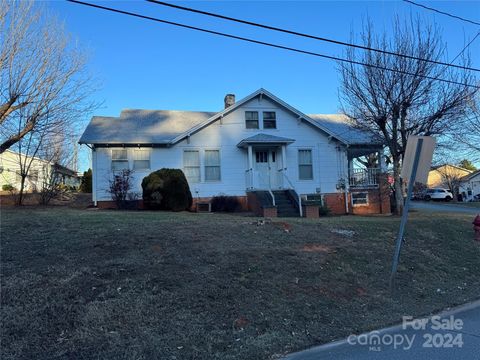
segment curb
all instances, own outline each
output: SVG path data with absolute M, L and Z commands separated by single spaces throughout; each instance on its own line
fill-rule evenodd
M 466 304 L 460 305 L 455 307 L 447 308 L 437 313 L 428 315 L 415 317 L 415 319 L 429 318 L 429 319 L 435 316 L 445 317 L 480 307 L 480 299 Z M 324 350 L 326 350 L 338 347 L 348 343 L 346 338 L 339 340 L 335 340 L 331 342 L 313 347 L 308 349 L 303 350 L 288 354 L 284 357 L 280 358 L 280 360 L 288 360 L 294 358 L 299 355 Z M 398 324 L 388 327 L 379 329 L 378 332 L 383 333 L 402 328 L 402 324 Z M 358 336 L 364 335 L 368 335 L 371 331 L 360 334 L 355 334 Z

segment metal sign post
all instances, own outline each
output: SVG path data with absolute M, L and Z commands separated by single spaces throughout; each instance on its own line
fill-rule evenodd
M 410 205 L 411 198 L 416 177 L 421 154 L 422 153 L 423 139 L 419 137 L 417 144 L 411 173 L 408 185 L 407 196 L 405 200 L 399 231 L 396 241 L 395 248 L 395 252 L 393 258 L 392 269 L 390 279 L 390 291 L 392 292 L 394 288 L 394 280 L 398 265 L 402 243 Z

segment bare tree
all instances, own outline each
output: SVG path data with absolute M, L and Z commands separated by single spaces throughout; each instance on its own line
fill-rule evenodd
M 343 62 L 339 63 L 339 70 L 341 77 L 341 87 L 340 96 L 343 112 L 350 117 L 355 125 L 374 132 L 386 145 L 393 167 L 396 213 L 401 213 L 403 206 L 403 185 L 400 176 L 402 162 L 409 135 L 437 135 L 462 132 L 462 123 L 469 111 L 469 103 L 475 96 L 477 89 L 468 85 L 476 83 L 472 74 L 468 70 L 442 66 L 429 62 L 371 51 L 365 51 L 360 54 L 354 49 L 349 49 L 346 53 L 348 60 L 359 61 L 372 66 L 366 66 Z M 417 18 L 402 22 L 397 18 L 394 23 L 392 39 L 385 33 L 377 36 L 370 21 L 365 24 L 361 37 L 364 45 L 427 60 L 444 61 L 446 56 L 446 49 L 438 29 L 427 24 L 422 20 Z M 468 56 L 462 56 L 464 65 L 469 65 Z M 450 83 L 436 80 L 439 78 L 450 80 Z M 384 68 L 396 70 L 390 72 Z
M 453 137 L 454 142 L 461 146 L 467 156 L 471 159 L 476 162 L 480 162 L 480 111 L 474 111 L 473 114 L 465 119 L 465 133 L 456 134 Z
M 68 123 L 58 123 L 50 124 L 47 119 L 44 127 L 31 131 L 19 140 L 13 147 L 17 152 L 17 163 L 19 171 L 20 181 L 17 198 L 17 205 L 22 205 L 26 188 L 27 178 L 34 188 L 30 189 L 40 193 L 40 199 L 42 204 L 46 205 L 54 197 L 58 194 L 61 188 L 59 174 L 56 167 L 71 165 L 74 143 L 72 140 L 78 137 L 71 135 L 72 129 L 70 129 Z
M 465 172 L 459 169 L 455 166 L 450 166 L 449 164 L 445 164 L 442 166 L 438 166 L 435 170 L 440 174 L 442 183 L 452 192 L 455 201 L 458 199 L 459 189 L 461 183 L 461 179 L 465 176 Z
M 94 104 L 87 99 L 94 89 L 91 78 L 86 71 L 86 57 L 66 33 L 61 23 L 40 5 L 31 1 L 0 0 L 0 154 L 29 134 L 35 132 L 43 133 L 48 127 L 55 128 L 60 125 L 71 124 L 85 118 L 86 113 L 92 110 Z

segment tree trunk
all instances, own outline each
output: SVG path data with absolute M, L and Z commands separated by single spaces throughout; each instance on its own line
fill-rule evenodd
M 394 187 L 395 201 L 394 214 L 399 215 L 401 215 L 403 211 L 404 201 L 403 193 L 402 184 L 400 176 L 401 171 L 399 158 L 394 157 L 393 160 L 393 169 Z
M 23 201 L 23 199 L 25 183 L 26 176 L 22 175 L 21 178 L 20 188 L 19 191 L 17 201 L 17 205 L 22 205 Z

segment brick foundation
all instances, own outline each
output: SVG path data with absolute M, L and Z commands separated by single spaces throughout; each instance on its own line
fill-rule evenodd
M 249 210 L 255 213 L 255 215 L 262 217 L 277 217 L 277 211 L 276 207 L 273 207 L 263 208 L 258 200 L 256 196 L 253 192 L 247 192 L 246 202 Z
M 262 211 L 260 216 L 266 217 L 270 218 L 277 217 L 277 208 L 275 207 L 269 207 L 267 208 L 262 208 Z
M 375 188 L 373 189 L 351 189 L 351 191 L 348 195 L 348 205 L 349 213 L 358 215 L 381 214 L 391 214 L 390 205 L 389 189 Z M 332 215 L 339 215 L 346 214 L 345 201 L 345 197 L 344 193 L 332 193 L 330 194 L 324 194 L 325 205 L 330 209 Z M 351 194 L 358 192 L 366 192 L 368 195 L 368 204 L 356 205 L 352 204 Z
M 343 193 L 330 193 L 326 194 L 323 194 L 323 198 L 326 206 L 330 209 L 331 214 L 335 215 L 339 215 L 346 214 L 345 199 L 345 194 Z M 348 200 L 350 202 L 350 197 L 349 195 Z M 350 203 L 349 205 L 350 208 Z
M 319 207 L 316 205 L 306 205 L 302 206 L 303 216 L 306 218 L 310 218 L 314 219 L 315 218 L 319 218 Z
M 390 214 L 390 199 L 388 195 L 382 192 L 382 190 L 377 188 L 378 189 L 358 189 L 352 190 L 352 193 L 359 192 L 366 192 L 368 195 L 368 204 L 355 205 L 351 204 L 352 213 L 360 215 L 379 214 Z
M 117 206 L 115 201 L 109 200 L 111 201 L 97 201 L 97 207 L 100 209 L 117 209 Z M 134 209 L 144 209 L 144 205 L 143 200 L 135 200 L 133 201 L 129 201 L 130 205 L 129 204 L 129 208 Z
M 192 200 L 192 204 L 191 211 L 196 211 L 197 207 L 197 203 L 210 203 L 213 197 L 201 197 L 199 198 L 193 198 Z M 247 198 L 247 196 L 235 196 L 239 202 L 241 207 L 239 211 L 248 211 L 249 209 L 249 202 Z

